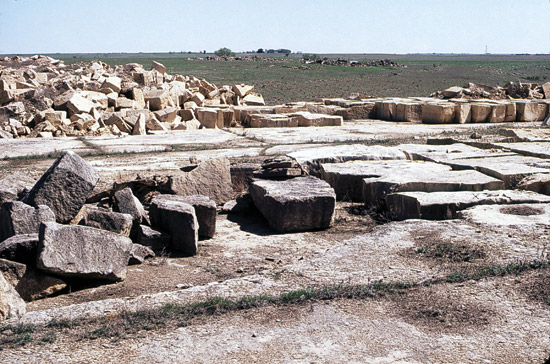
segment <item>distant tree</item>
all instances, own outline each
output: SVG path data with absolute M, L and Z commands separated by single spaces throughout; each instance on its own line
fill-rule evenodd
M 264 53 L 264 49 L 263 48 L 259 48 L 256 53 Z
M 291 50 L 287 49 L 279 49 L 278 48 L 277 53 L 280 53 L 287 54 L 287 55 L 291 53 Z
M 229 48 L 223 47 L 225 48 L 221 48 L 216 51 L 215 50 L 215 55 L 219 57 L 224 57 L 235 56 L 235 52 L 234 54 Z
M 302 55 L 302 58 L 307 61 L 316 61 L 320 59 L 320 56 L 316 54 L 309 54 L 307 53 Z

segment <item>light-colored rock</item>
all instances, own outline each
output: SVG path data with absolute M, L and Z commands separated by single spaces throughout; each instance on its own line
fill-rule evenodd
M 86 199 L 93 189 L 99 178 L 97 171 L 74 152 L 68 151 L 61 155 L 45 173 L 26 196 L 23 201 L 31 206 L 46 205 L 54 212 L 57 222 L 64 223 L 69 222 L 78 212 L 85 203 Z
M 311 176 L 306 177 L 299 177 L 283 181 L 257 180 L 250 185 L 250 193 L 254 203 L 273 229 L 279 232 L 306 231 L 330 228 L 335 207 L 336 196 L 334 191 L 326 182 Z
M 550 204 L 518 204 L 516 205 L 482 205 L 469 208 L 460 212 L 459 217 L 473 223 L 485 225 L 502 226 L 512 226 L 521 228 L 527 225 L 538 226 L 550 226 Z
M 113 76 L 111 77 L 106 78 L 101 87 L 102 89 L 104 88 L 108 88 L 117 93 L 121 92 L 121 84 L 122 80 L 118 77 Z
M 516 120 L 522 122 L 527 122 L 540 121 L 544 120 L 545 116 L 547 115 L 548 105 L 546 104 L 533 101 L 519 100 L 515 101 L 517 114 Z
M 455 103 L 455 122 L 459 124 L 470 123 L 472 119 L 471 109 L 471 105 L 469 103 L 461 102 L 459 103 Z
M 231 181 L 230 166 L 229 160 L 225 158 L 211 159 L 200 163 L 198 167 L 189 172 L 182 172 L 182 174 L 171 176 L 168 183 L 168 190 L 172 193 L 182 195 L 203 195 L 207 196 L 213 200 L 218 204 L 222 204 L 232 199 L 234 194 Z
M 152 61 L 152 64 L 151 69 L 154 70 L 155 70 L 163 75 L 167 74 L 166 73 L 166 67 L 162 64 L 158 62 L 154 61 Z
M 21 316 L 26 313 L 26 304 L 20 296 L 12 285 L 8 283 L 0 271 L 0 321 L 2 321 L 11 318 L 16 318 Z
M 144 97 L 144 101 L 149 105 L 149 109 L 153 111 L 160 110 L 164 109 L 169 106 L 172 106 L 172 102 L 170 96 L 169 90 L 152 90 L 145 93 Z
M 209 128 L 223 128 L 223 119 L 218 117 L 218 109 L 200 108 L 197 111 L 197 118 L 201 124 L 202 127 Z
M 125 279 L 131 250 L 133 243 L 129 238 L 115 233 L 86 226 L 72 225 L 68 226 L 49 222 L 41 225 L 39 235 L 37 267 L 41 270 L 62 276 L 92 279 L 103 279 L 118 281 Z
M 427 103 L 422 105 L 422 123 L 439 124 L 445 124 L 454 122 L 455 106 L 453 103 Z
M 478 205 L 501 204 L 540 203 L 550 203 L 550 197 L 529 191 L 497 190 L 495 191 L 482 191 L 474 192 L 468 191 L 446 192 L 403 192 L 388 194 L 385 199 L 387 208 L 393 218 L 397 220 L 412 219 L 422 219 L 439 220 L 456 218 L 458 212 L 467 208 Z
M 263 96 L 259 94 L 255 93 L 250 93 L 243 98 L 243 102 L 247 105 L 257 105 L 261 106 L 265 105 L 265 102 Z
M 188 256 L 192 256 L 197 254 L 198 233 L 199 227 L 194 208 L 190 205 L 176 199 L 170 199 L 163 195 L 152 198 L 150 209 L 150 216 L 152 226 L 160 229 L 169 233 L 171 237 L 170 244 L 171 248 Z
M 140 114 L 132 130 L 132 135 L 146 135 L 146 118 L 144 114 Z
M 126 214 L 130 214 L 132 217 L 134 222 L 138 224 L 145 222 L 149 223 L 149 219 L 147 213 L 139 199 L 135 196 L 130 188 L 128 187 L 123 189 L 115 192 L 113 198 L 115 211 Z
M 96 104 L 79 94 L 75 93 L 67 102 L 67 107 L 71 115 L 75 114 L 86 113 L 90 113 L 92 108 L 96 107 Z

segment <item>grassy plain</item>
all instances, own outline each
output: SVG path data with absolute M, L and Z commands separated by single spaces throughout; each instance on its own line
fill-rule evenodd
M 112 65 L 134 62 L 140 63 L 148 67 L 153 59 L 163 63 L 170 74 L 192 75 L 203 78 L 220 85 L 224 84 L 245 83 L 254 84 L 270 104 L 284 102 L 313 100 L 320 97 L 345 97 L 352 93 L 359 93 L 366 96 L 388 97 L 429 96 L 432 92 L 456 85 L 465 86 L 469 81 L 491 85 L 503 85 L 510 81 L 534 82 L 543 83 L 550 79 L 550 55 L 439 55 L 341 54 L 327 54 L 320 57 L 339 58 L 351 60 L 367 60 L 390 59 L 398 63 L 403 67 L 346 67 L 323 65 L 305 65 L 300 63 L 301 55 L 293 53 L 289 58 L 278 55 L 257 55 L 262 57 L 277 58 L 277 60 L 249 61 L 204 61 L 195 59 L 206 55 L 200 54 L 175 53 L 99 54 L 53 54 L 52 56 L 68 63 L 95 60 L 100 60 Z

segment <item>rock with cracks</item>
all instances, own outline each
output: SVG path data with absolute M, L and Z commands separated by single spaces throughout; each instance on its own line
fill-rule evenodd
M 85 203 L 86 199 L 93 189 L 99 178 L 97 171 L 74 152 L 69 151 L 61 155 L 39 180 L 25 198 L 23 201 L 32 206 L 45 205 L 51 208 L 56 217 L 56 221 L 60 223 L 68 223 L 74 218 Z
M 50 222 L 40 225 L 37 266 L 41 270 L 61 276 L 119 281 L 125 279 L 132 246 L 132 241 L 128 238 L 115 233 L 84 226 L 72 225 L 68 226 Z
M 250 193 L 254 203 L 273 229 L 280 232 L 306 231 L 330 228 L 335 207 L 336 195 L 333 189 L 328 183 L 314 177 L 307 177 L 300 177 L 284 181 L 278 181 L 258 180 L 253 182 L 250 187 Z

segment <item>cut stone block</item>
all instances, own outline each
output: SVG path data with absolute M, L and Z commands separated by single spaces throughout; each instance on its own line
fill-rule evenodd
M 484 123 L 489 121 L 489 117 L 491 116 L 492 109 L 492 105 L 487 103 L 472 103 L 471 108 L 471 122 L 474 123 Z
M 459 124 L 463 124 L 472 122 L 472 119 L 471 104 L 464 102 L 458 102 L 456 103 L 455 104 L 455 122 Z
M 424 219 L 435 220 L 452 219 L 457 217 L 457 212 L 473 206 L 493 204 L 547 203 L 550 203 L 550 197 L 529 191 L 498 190 L 494 191 L 488 191 L 474 192 L 468 191 L 446 192 L 400 192 L 386 195 L 386 207 L 389 211 L 392 217 L 397 220 L 414 219 Z
M 453 103 L 442 103 L 432 104 L 428 103 L 422 105 L 422 123 L 439 124 L 446 124 L 454 122 L 455 106 Z
M 86 113 L 90 113 L 93 108 L 96 107 L 96 104 L 79 94 L 75 93 L 67 102 L 67 107 L 71 115 L 75 114 Z
M 232 199 L 234 194 L 231 181 L 230 164 L 228 158 L 220 158 L 216 159 L 211 159 L 200 163 L 198 167 L 189 172 L 184 172 L 179 175 L 170 177 L 168 183 L 168 189 L 170 193 L 181 195 L 203 195 L 207 196 L 213 200 L 218 204 L 222 204 Z
M 108 88 L 117 93 L 121 92 L 121 82 L 122 82 L 121 78 L 117 77 L 110 77 L 106 78 L 101 87 L 102 89 L 104 88 Z
M 148 247 L 143 245 L 137 244 L 133 244 L 132 249 L 130 253 L 130 257 L 129 264 L 142 264 L 145 260 L 147 258 L 151 257 L 155 257 L 155 253 Z
M 223 119 L 218 117 L 218 109 L 203 109 L 197 109 L 197 118 L 201 124 L 202 127 L 209 128 L 223 128 Z
M 428 192 L 451 191 L 478 191 L 503 189 L 505 185 L 502 181 L 475 171 L 468 170 L 460 171 L 453 171 L 449 166 L 428 162 L 400 161 L 374 161 L 370 162 L 349 162 L 341 164 L 337 167 L 343 172 L 353 167 L 357 174 L 361 176 L 366 174 L 374 177 L 363 178 L 363 199 L 366 204 L 380 204 L 388 193 L 415 191 Z
M 250 193 L 254 203 L 273 229 L 279 232 L 306 231 L 330 228 L 335 207 L 336 194 L 328 183 L 311 176 L 306 177 L 299 177 L 284 181 L 257 180 L 250 185 Z
M 27 234 L 37 234 L 41 223 L 51 221 L 55 221 L 55 215 L 49 207 L 45 205 L 38 205 L 36 208 L 19 201 L 4 203 L 0 210 L 0 242 L 14 235 Z
M 41 225 L 39 235 L 37 267 L 41 270 L 62 276 L 92 279 L 103 279 L 117 281 L 125 279 L 131 250 L 133 243 L 129 238 L 115 233 L 86 226 L 72 225 L 63 225 L 49 222 Z
M 85 203 L 86 199 L 93 189 L 99 178 L 97 171 L 74 152 L 68 151 L 61 155 L 44 174 L 27 195 L 24 199 L 24 202 L 32 206 L 47 205 L 54 213 L 58 222 L 63 223 L 67 223 L 71 221 Z
M 516 101 L 517 115 L 517 121 L 523 122 L 527 122 L 542 121 L 547 116 L 548 105 L 542 103 L 520 100 L 522 101 Z
M 282 127 L 298 127 L 299 123 L 298 119 L 286 114 L 252 114 L 247 116 L 247 121 L 243 124 L 252 128 L 259 128 Z
M 516 205 L 482 205 L 469 208 L 460 212 L 459 217 L 473 223 L 477 224 L 503 226 L 520 226 L 531 225 L 550 226 L 550 204 L 518 204 Z
M 198 232 L 199 236 L 206 238 L 211 238 L 214 236 L 216 229 L 216 215 L 217 217 L 216 203 L 207 196 L 199 195 L 193 195 L 191 196 L 181 196 L 181 201 L 190 205 L 194 207 L 197 219 L 199 224 L 199 228 Z
M 198 234 L 199 226 L 194 208 L 190 205 L 175 199 L 170 199 L 162 195 L 153 197 L 150 208 L 150 214 L 151 222 L 153 226 L 169 233 L 171 237 L 170 244 L 171 248 L 182 253 L 187 256 L 191 256 L 196 255 L 197 251 Z
M 400 121 L 418 123 L 422 122 L 422 105 L 417 103 L 406 103 L 400 102 L 396 104 L 396 121 Z
M 24 234 L 22 235 L 15 235 L 1 242 L 0 243 L 0 257 L 9 260 L 21 263 L 34 265 L 36 259 L 38 240 L 38 234 Z
M 307 112 L 297 112 L 289 115 L 291 116 L 289 117 L 296 118 L 298 122 L 298 126 L 302 127 L 315 126 L 341 126 L 343 123 L 343 119 L 341 116 L 333 115 L 315 114 Z
M 248 105 L 256 105 L 261 106 L 265 105 L 265 102 L 263 96 L 259 94 L 254 93 L 250 93 L 243 98 L 243 102 Z
M 144 97 L 144 101 L 149 104 L 149 109 L 153 111 L 165 109 L 166 107 L 171 106 L 172 102 L 170 96 L 169 90 L 152 90 L 145 93 Z
M 118 212 L 113 212 L 101 209 L 90 209 L 84 217 L 81 223 L 83 225 L 93 227 L 95 228 L 113 232 L 125 236 L 130 236 L 133 223 L 133 219 L 132 215 Z
M 491 107 L 491 112 L 488 119 L 488 122 L 493 123 L 500 123 L 505 121 L 506 117 L 506 112 L 507 108 L 505 104 L 499 104 L 492 104 Z

